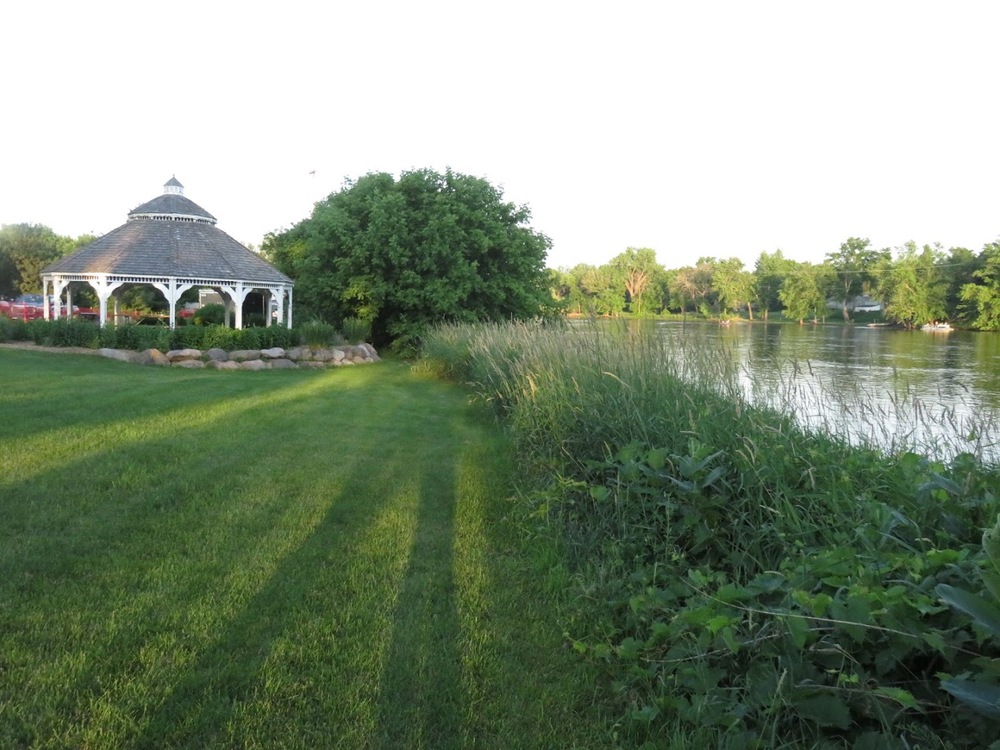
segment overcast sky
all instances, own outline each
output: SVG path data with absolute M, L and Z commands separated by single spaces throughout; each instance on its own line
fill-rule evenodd
M 549 267 L 604 263 L 630 246 L 654 248 L 661 263 L 673 269 L 705 256 L 739 257 L 751 267 L 761 251 L 781 249 L 792 259 L 817 261 L 850 236 L 869 237 L 875 247 L 898 247 L 909 240 L 975 249 L 1000 238 L 1000 59 L 996 55 L 1000 3 L 981 1 L 698 2 L 422 1 L 140 2 L 34 0 L 5 3 L 0 11 L 0 224 L 39 222 L 64 235 L 102 234 L 124 223 L 129 210 L 161 193 L 163 183 L 176 174 L 190 198 L 217 217 L 219 227 L 243 243 L 258 246 L 265 235 L 308 217 L 314 203 L 365 172 L 433 168 L 480 176 L 503 188 L 507 200 L 531 207 L 533 228 L 552 238 Z

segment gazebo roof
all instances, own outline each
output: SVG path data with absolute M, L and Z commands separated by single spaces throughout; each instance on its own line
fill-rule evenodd
M 183 186 L 173 177 L 165 185 L 165 193 L 131 210 L 126 223 L 73 253 L 47 266 L 42 274 L 107 274 L 117 276 L 170 277 L 182 279 L 224 279 L 239 280 L 252 285 L 258 284 L 291 286 L 293 281 L 259 256 L 216 227 L 216 218 L 182 194 Z
M 190 279 L 233 279 L 251 283 L 291 285 L 291 280 L 264 260 L 212 224 L 191 222 L 146 219 L 130 221 L 70 255 L 44 268 L 43 274 L 106 274 L 118 276 L 168 277 Z

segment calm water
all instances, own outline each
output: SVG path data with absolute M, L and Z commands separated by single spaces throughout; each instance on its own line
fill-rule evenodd
M 893 451 L 912 449 L 938 458 L 949 458 L 960 452 L 972 452 L 991 463 L 1000 463 L 1000 334 L 959 332 L 933 333 L 838 325 L 736 324 L 725 328 L 711 323 L 661 323 L 664 335 L 722 344 L 739 365 L 741 387 L 750 400 L 790 412 L 806 427 L 836 432 L 855 443 L 868 443 Z

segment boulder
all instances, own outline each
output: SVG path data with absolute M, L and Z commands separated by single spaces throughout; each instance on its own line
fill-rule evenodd
M 202 356 L 201 350 L 188 348 L 186 349 L 168 351 L 166 354 L 167 359 L 172 363 L 183 361 L 200 360 Z
M 228 360 L 229 356 L 227 352 L 220 348 L 212 348 L 206 351 L 205 355 L 208 360 L 218 362 L 224 362 Z
M 279 359 L 274 359 L 269 362 L 271 369 L 293 369 L 298 367 L 297 363 L 293 362 L 292 360 L 285 358 L 277 358 Z
M 261 349 L 260 354 L 261 358 L 266 359 L 274 359 L 285 358 L 286 354 L 285 350 L 280 347 L 275 347 L 268 349 Z
M 240 369 L 257 371 L 258 370 L 264 370 L 269 369 L 269 363 L 259 359 L 248 360 L 243 361 Z
M 125 362 L 131 362 L 133 354 L 132 352 L 108 348 L 102 348 L 98 350 L 98 354 L 103 357 Z
M 313 359 L 313 353 L 311 348 L 299 346 L 288 349 L 285 356 L 292 361 L 309 361 Z
M 156 349 L 147 349 L 147 350 L 136 353 L 132 361 L 139 364 L 158 366 L 167 366 L 171 363 L 165 354 Z
M 205 362 L 199 359 L 182 359 L 171 362 L 171 366 L 188 369 L 203 369 L 205 366 Z
M 228 353 L 228 357 L 229 361 L 242 362 L 254 360 L 259 360 L 261 355 L 259 350 L 236 350 Z
M 223 361 L 209 360 L 206 364 L 206 369 L 227 370 L 234 370 L 241 369 L 241 363 L 227 360 L 228 361 Z
M 305 360 L 297 362 L 300 368 L 322 368 L 326 367 L 326 362 L 310 360 Z
M 332 361 L 339 362 L 345 359 L 346 355 L 345 351 L 341 349 L 337 348 L 332 350 Z

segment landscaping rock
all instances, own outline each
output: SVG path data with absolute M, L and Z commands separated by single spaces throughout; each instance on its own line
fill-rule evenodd
M 167 352 L 166 356 L 171 363 L 175 363 L 181 361 L 200 360 L 202 356 L 201 350 L 187 348 L 189 349 L 173 350 Z
M 98 352 L 99 355 L 103 357 L 120 361 L 128 362 L 132 361 L 133 352 L 107 348 L 101 348 Z
M 217 348 L 210 349 L 204 353 L 196 349 L 171 350 L 165 354 L 155 349 L 149 349 L 139 352 L 106 348 L 85 351 L 115 360 L 139 364 L 162 366 L 170 365 L 192 369 L 209 368 L 219 370 L 245 369 L 249 370 L 292 369 L 299 367 L 320 368 L 327 366 L 336 366 L 366 364 L 380 360 L 372 345 L 363 344 L 312 350 L 307 347 L 295 347 L 288 350 L 279 347 L 263 350 L 239 350 L 230 352 Z
M 230 361 L 222 361 L 210 360 L 205 363 L 206 369 L 227 370 L 236 370 L 241 369 L 241 363 Z
M 148 349 L 144 351 L 137 352 L 131 360 L 137 364 L 157 366 L 167 366 L 171 364 L 165 354 L 156 349 Z

